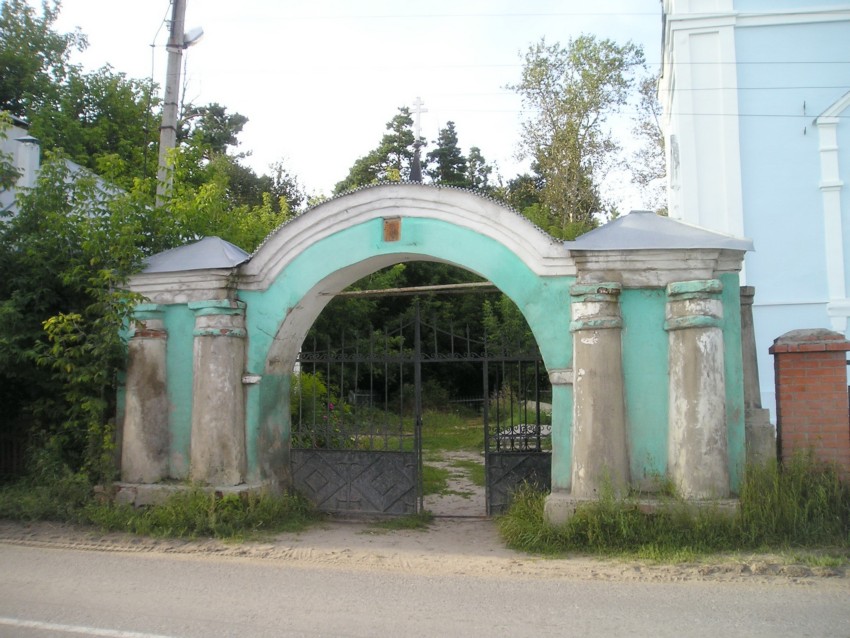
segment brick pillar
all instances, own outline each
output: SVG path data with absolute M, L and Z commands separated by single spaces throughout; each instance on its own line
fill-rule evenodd
M 777 443 L 779 459 L 786 460 L 798 451 L 812 451 L 819 460 L 837 463 L 845 474 L 850 474 L 850 414 L 848 408 L 848 398 L 846 352 L 850 349 L 850 343 L 839 333 L 821 329 L 791 331 L 776 339 L 769 351 L 774 356 L 777 408 Z

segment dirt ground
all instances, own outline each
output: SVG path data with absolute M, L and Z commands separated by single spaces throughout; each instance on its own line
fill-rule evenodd
M 780 584 L 814 585 L 820 583 L 850 589 L 847 568 L 809 566 L 793 562 L 786 556 L 762 555 L 734 555 L 713 557 L 702 562 L 670 565 L 635 561 L 607 560 L 577 556 L 556 559 L 536 557 L 506 548 L 499 536 L 495 521 L 484 516 L 484 491 L 472 483 L 466 471 L 453 465 L 457 459 L 475 459 L 475 455 L 457 452 L 440 461 L 424 461 L 429 464 L 447 467 L 451 473 L 448 495 L 426 497 L 425 507 L 436 515 L 433 523 L 425 530 L 387 530 L 375 527 L 371 522 L 329 519 L 298 533 L 282 533 L 263 540 L 237 543 L 209 539 L 191 540 L 155 539 L 55 523 L 23 523 L 0 521 L 0 543 L 49 548 L 71 548 L 81 550 L 223 556 L 261 559 L 332 568 L 385 570 L 434 574 L 461 574 L 488 577 L 570 578 L 617 581 L 656 581 L 667 582 L 705 580 L 718 581 L 765 580 Z

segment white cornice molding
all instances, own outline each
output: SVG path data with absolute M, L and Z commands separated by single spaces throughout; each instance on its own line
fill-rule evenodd
M 392 217 L 430 219 L 447 223 L 474 231 L 503 245 L 521 259 L 532 271 L 541 276 L 573 275 L 576 268 L 562 244 L 531 224 L 526 218 L 490 199 L 462 189 L 433 187 L 419 184 L 386 184 L 358 190 L 320 205 L 277 229 L 240 269 L 240 289 L 266 289 L 281 271 L 311 245 L 334 234 L 373 220 Z
M 740 272 L 745 252 L 741 250 L 698 249 L 679 249 L 675 250 L 622 250 L 616 251 L 572 250 L 577 270 L 577 282 L 582 283 L 597 283 L 611 281 L 621 283 L 624 288 L 662 288 L 673 282 L 698 279 L 710 279 L 722 274 Z
M 756 27 L 780 25 L 850 21 L 850 8 L 816 9 L 752 12 L 739 12 L 733 11 L 713 12 L 675 13 L 666 15 L 666 26 L 667 30 L 692 29 L 706 29 L 719 28 L 725 26 Z
M 233 278 L 235 269 L 216 269 L 210 270 L 185 271 L 177 273 L 171 272 L 140 274 L 130 278 L 128 289 L 142 295 L 153 303 L 166 305 L 175 304 L 183 304 L 195 301 L 228 299 L 233 291 Z
M 850 108 L 850 90 L 830 106 L 819 116 L 815 120 L 815 125 L 838 124 L 839 122 L 839 117 L 842 113 Z

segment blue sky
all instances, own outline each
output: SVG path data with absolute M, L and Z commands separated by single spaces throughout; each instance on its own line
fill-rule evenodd
M 660 61 L 661 9 L 660 0 L 431 0 L 425 4 L 397 0 L 187 0 L 186 28 L 203 27 L 206 36 L 184 55 L 186 98 L 198 105 L 217 102 L 248 117 L 240 150 L 252 152 L 247 162 L 260 174 L 280 159 L 312 193 L 329 193 L 336 182 L 342 180 L 355 160 L 376 146 L 398 107 L 422 98 L 428 111 L 422 117 L 422 134 L 431 142 L 448 119 L 454 121 L 465 153 L 473 144 L 508 179 L 526 166 L 515 158 L 522 115 L 520 98 L 504 87 L 519 80 L 522 52 L 539 39 L 563 43 L 582 33 L 643 45 L 648 63 L 656 68 Z M 161 86 L 165 77 L 167 29 L 161 23 L 170 16 L 169 0 L 64 0 L 58 28 L 68 30 L 78 26 L 89 37 L 89 49 L 74 60 L 91 69 L 107 64 L 133 78 L 153 77 Z M 642 205 L 624 177 L 614 174 L 607 187 L 625 211 Z

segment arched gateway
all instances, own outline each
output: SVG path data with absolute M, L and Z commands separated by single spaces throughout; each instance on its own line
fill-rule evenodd
M 289 388 L 298 352 L 309 328 L 332 296 L 371 272 L 400 262 L 422 260 L 450 263 L 485 277 L 518 305 L 532 330 L 553 386 L 550 514 L 557 519 L 577 500 L 593 498 L 606 481 L 622 492 L 632 487 L 647 487 L 668 475 L 688 498 L 726 497 L 737 488 L 744 459 L 744 415 L 738 270 L 750 242 L 718 235 L 646 213 L 632 213 L 569 243 L 552 239 L 521 216 L 490 199 L 464 190 L 412 184 L 385 184 L 359 190 L 323 203 L 275 230 L 250 258 L 221 241 L 179 248 L 152 259 L 148 269 L 130 282 L 149 301 L 137 308 L 130 342 L 122 430 L 122 491 L 138 500 L 165 480 L 188 479 L 220 489 L 285 485 L 290 482 Z

